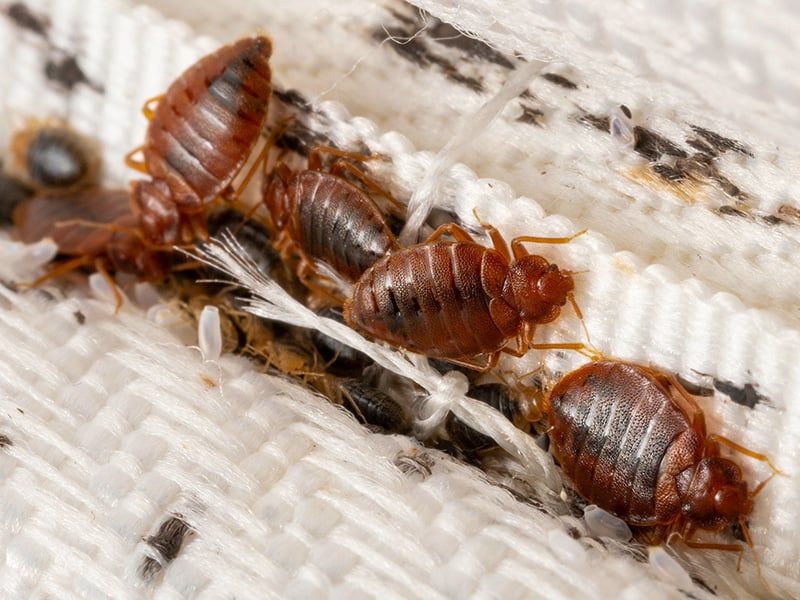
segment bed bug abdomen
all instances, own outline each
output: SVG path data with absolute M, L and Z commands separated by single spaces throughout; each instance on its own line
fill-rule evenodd
M 431 356 L 448 358 L 471 357 L 496 351 L 504 345 L 509 335 L 499 329 L 489 305 L 500 296 L 508 265 L 497 252 L 475 243 L 437 242 L 401 249 L 375 263 L 355 284 L 351 299 L 345 304 L 345 318 L 348 323 L 372 337 Z
M 153 112 L 143 151 L 146 170 L 154 180 L 164 180 L 169 186 L 173 199 L 182 210 L 196 210 L 219 196 L 231 183 L 243 166 L 260 136 L 265 123 L 271 90 L 271 73 L 268 60 L 271 54 L 271 43 L 268 38 L 260 36 L 241 40 L 201 59 L 174 81 Z
M 579 493 L 590 501 L 633 524 L 648 525 L 675 520 L 680 510 L 680 495 L 666 492 L 677 474 L 700 460 L 703 444 L 702 435 L 693 430 L 686 416 L 671 398 L 668 388 L 647 370 L 628 363 L 608 361 L 587 364 L 564 377 L 553 389 L 549 398 L 550 435 L 553 450 L 567 476 L 571 479 Z
M 295 198 L 297 215 L 297 242 L 310 257 L 329 264 L 337 273 L 352 282 L 358 279 L 365 270 L 396 247 L 396 240 L 379 208 L 365 193 L 342 178 L 323 172 L 307 170 L 295 176 L 290 183 L 288 194 Z

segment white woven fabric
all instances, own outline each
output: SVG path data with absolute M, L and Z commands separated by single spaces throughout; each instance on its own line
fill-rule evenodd
M 485 176 L 499 176 L 515 188 L 457 165 L 440 181 L 437 203 L 474 225 L 473 208 L 507 235 L 564 235 L 588 226 L 591 232 L 566 247 L 541 249 L 541 253 L 581 273 L 578 297 L 595 344 L 606 353 L 657 365 L 708 387 L 755 385 L 762 400 L 750 408 L 720 392 L 701 401 L 713 429 L 773 457 L 792 477 L 775 479 L 760 496 L 750 523 L 765 576 L 778 596 L 800 595 L 796 512 L 800 491 L 794 472 L 800 446 L 797 283 L 797 231 L 789 221 L 797 205 L 796 82 L 788 74 L 796 56 L 792 8 L 746 21 L 746 3 L 707 3 L 703 27 L 674 47 L 664 43 L 676 21 L 658 18 L 661 4 L 627 11 L 610 2 L 597 14 L 592 3 L 539 3 L 535 14 L 518 2 L 488 16 L 486 2 L 419 2 L 422 7 L 488 39 L 509 54 L 476 60 L 475 47 L 436 42 L 436 24 L 415 39 L 428 51 L 411 60 L 389 42 L 378 46 L 379 31 L 416 33 L 424 24 L 409 7 L 360 2 L 198 3 L 190 13 L 165 0 L 160 6 L 222 40 L 259 28 L 276 38 L 275 78 L 311 98 L 323 92 L 396 133 L 383 134 L 370 119 L 352 119 L 340 105 L 324 104 L 307 119 L 312 129 L 345 146 L 362 143 L 392 159 L 372 169 L 403 199 L 408 199 L 435 162 L 431 153 L 415 152 L 413 144 L 438 150 L 456 133 L 457 117 L 469 115 L 507 79 L 512 50 L 528 57 L 558 57 L 551 69 L 577 83 L 575 90 L 540 77 L 531 82 L 530 97 L 511 102 L 498 120 L 461 158 Z M 397 452 L 415 447 L 408 439 L 368 435 L 338 410 L 288 384 L 255 374 L 247 364 L 230 358 L 209 365 L 130 306 L 117 318 L 106 305 L 74 299 L 50 303 L 2 292 L 10 304 L 0 312 L 2 431 L 14 443 L 0 453 L 4 481 L 0 491 L 0 542 L 5 550 L 0 586 L 6 597 L 135 596 L 261 597 L 265 595 L 518 596 L 542 597 L 676 595 L 677 584 L 698 598 L 710 595 L 705 588 L 638 562 L 629 554 L 586 537 L 582 522 L 538 512 L 484 481 L 476 472 L 436 455 L 433 477 L 407 478 L 391 464 Z M 13 59 L 0 70 L 8 127 L 27 115 L 58 114 L 102 142 L 110 181 L 125 181 L 120 157 L 143 139 L 144 121 L 137 113 L 143 99 L 158 94 L 180 70 L 219 42 L 125 2 L 42 0 L 28 4 L 50 16 L 49 42 L 0 18 L 0 46 Z M 576 114 L 606 114 L 620 101 L 634 109 L 634 119 L 689 152 L 690 124 L 718 131 L 745 144 L 747 151 L 728 149 L 715 159 L 716 170 L 746 194 L 747 203 L 714 180 L 676 186 L 654 177 L 640 154 L 616 147 L 608 134 L 577 122 Z M 766 595 L 748 555 L 740 574 L 732 557 L 719 553 L 684 552 L 685 567 L 722 596 Z M 140 573 L 148 536 L 172 513 L 180 513 L 195 531 L 177 557 L 145 587 Z M 76 53 L 91 83 L 63 93 L 43 76 L 42 67 L 55 48 Z M 729 20 L 758 24 L 760 33 L 732 36 L 713 54 L 702 45 Z M 520 373 L 544 358 L 555 372 L 578 365 L 578 356 L 532 356 L 512 364 Z M 542 337 L 577 340 L 580 329 L 568 315 Z M 741 70 L 742 59 L 760 61 L 763 70 Z M 742 215 L 719 214 L 720 205 L 734 206 Z M 567 525 L 577 527 L 579 542 L 565 534 Z M 744 462 L 753 479 L 764 470 Z M 204 388 L 202 372 L 218 385 Z M 695 15 L 677 11 L 688 24 Z M 753 86 L 751 72 L 764 76 Z

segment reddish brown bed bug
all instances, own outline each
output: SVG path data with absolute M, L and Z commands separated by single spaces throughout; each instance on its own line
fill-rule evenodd
M 13 135 L 10 145 L 14 161 L 32 185 L 41 190 L 69 190 L 94 184 L 99 168 L 99 156 L 91 142 L 68 127 L 55 121 L 38 121 L 34 120 Z
M 573 296 L 574 282 L 571 274 L 540 256 L 529 254 L 522 243 L 567 243 L 584 232 L 565 238 L 517 237 L 510 242 L 513 259 L 505 241 L 496 228 L 483 224 L 495 247 L 490 248 L 477 243 L 461 226 L 451 223 L 439 227 L 426 242 L 399 250 L 381 259 L 368 269 L 356 283 L 344 307 L 346 321 L 350 326 L 372 338 L 435 358 L 444 358 L 454 363 L 480 370 L 488 370 L 495 365 L 502 352 L 521 357 L 531 348 L 544 349 L 560 348 L 582 350 L 584 344 L 533 344 L 534 326 L 555 320 L 566 302 L 570 300 L 580 318 L 580 313 Z M 456 241 L 436 241 L 446 234 L 451 235 Z M 511 339 L 516 339 L 516 348 L 509 345 Z M 477 362 L 486 356 L 484 364 Z
M 271 73 L 269 65 L 271 42 L 267 37 L 257 36 L 240 40 L 200 59 L 177 78 L 164 94 L 145 103 L 143 113 L 150 120 L 144 145 L 126 156 L 127 165 L 149 175 L 150 179 L 133 182 L 132 197 L 145 236 L 154 243 L 167 244 L 182 240 L 185 244 L 206 236 L 204 216 L 205 207 L 219 197 L 234 202 L 246 186 L 264 156 L 259 157 L 235 191 L 231 184 L 243 168 L 259 139 L 266 122 L 271 90 Z M 141 162 L 133 158 L 140 150 L 143 156 Z
M 716 434 L 707 434 L 703 413 L 693 397 L 681 386 L 676 377 L 646 366 L 611 360 L 598 360 L 565 375 L 552 389 L 544 402 L 543 411 L 549 419 L 551 447 L 564 472 L 582 497 L 640 529 L 653 543 L 660 543 L 677 534 L 690 547 L 740 552 L 740 562 L 744 548 L 738 544 L 695 543 L 692 538 L 698 530 L 718 531 L 735 523 L 740 525 L 748 546 L 753 547 L 745 519 L 752 509 L 754 499 L 772 477 L 780 472 L 767 456 L 752 451 Z M 774 473 L 750 492 L 737 462 L 720 456 L 721 445 L 768 464 Z
M 139 231 L 137 220 L 131 210 L 128 191 L 124 190 L 90 188 L 67 194 L 38 195 L 22 202 L 14 211 L 14 221 L 17 238 L 26 243 L 33 243 L 49 236 L 56 243 L 60 255 L 66 259 L 30 285 L 34 286 L 82 267 L 94 266 L 112 286 L 117 300 L 117 308 L 121 307 L 122 297 L 108 270 L 133 273 L 143 280 L 160 280 L 167 276 L 170 258 L 168 253 L 155 250 L 143 241 Z
M 396 239 L 378 205 L 361 189 L 344 178 L 344 174 L 350 174 L 362 182 L 371 190 L 393 201 L 390 195 L 352 163 L 344 159 L 364 160 L 374 158 L 318 145 L 309 152 L 307 169 L 293 171 L 283 162 L 279 163 L 265 176 L 262 187 L 264 203 L 270 213 L 275 247 L 285 259 L 297 253 L 301 259 L 297 268 L 298 278 L 312 290 L 319 288 L 312 276 L 321 277 L 315 264 L 319 262 L 328 265 L 339 276 L 352 283 L 370 266 L 397 247 Z M 328 169 L 323 165 L 322 154 L 330 154 L 339 157 Z

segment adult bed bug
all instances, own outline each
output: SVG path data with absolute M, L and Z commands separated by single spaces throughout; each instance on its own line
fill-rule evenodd
M 530 348 L 546 349 L 558 348 L 583 350 L 584 344 L 533 344 L 534 326 L 556 320 L 565 302 L 570 301 L 580 318 L 580 312 L 573 298 L 574 281 L 571 274 L 540 256 L 529 254 L 522 243 L 567 243 L 583 232 L 564 238 L 516 237 L 511 242 L 512 258 L 505 240 L 493 226 L 484 225 L 495 247 L 489 248 L 478 243 L 458 224 L 450 223 L 439 227 L 426 242 L 398 250 L 374 263 L 354 285 L 351 297 L 345 303 L 344 311 L 346 323 L 373 338 L 435 358 L 444 358 L 457 364 L 480 370 L 488 370 L 495 365 L 502 352 L 522 357 Z M 454 242 L 436 240 L 448 233 L 454 238 Z M 516 348 L 509 345 L 511 339 L 516 339 Z M 477 362 L 485 356 L 485 363 Z
M 745 519 L 752 509 L 754 498 L 769 480 L 765 480 L 750 491 L 737 462 L 720 456 L 720 444 L 770 465 L 774 475 L 780 472 L 766 456 L 751 451 L 719 435 L 707 434 L 702 410 L 675 377 L 649 367 L 621 361 L 598 360 L 569 373 L 554 386 L 544 402 L 543 411 L 549 419 L 551 447 L 565 474 L 584 498 L 648 533 L 651 540 L 658 543 L 677 533 L 688 546 L 739 552 L 741 558 L 743 547 L 737 544 L 712 544 L 692 542 L 696 530 L 720 530 L 735 523 L 741 525 L 747 545 L 753 547 Z
M 181 240 L 189 244 L 197 237 L 205 238 L 204 208 L 210 203 L 220 197 L 233 201 L 246 186 L 261 160 L 260 156 L 235 192 L 230 185 L 244 166 L 260 137 L 266 121 L 271 89 L 271 73 L 269 65 L 271 42 L 267 37 L 257 36 L 240 40 L 200 59 L 177 78 L 164 94 L 146 102 L 142 111 L 149 120 L 145 143 L 127 156 L 126 161 L 129 166 L 149 175 L 150 179 L 134 182 L 132 191 L 133 201 L 141 220 L 142 231 L 151 242 L 165 244 Z M 141 150 L 143 160 L 137 161 L 132 156 Z

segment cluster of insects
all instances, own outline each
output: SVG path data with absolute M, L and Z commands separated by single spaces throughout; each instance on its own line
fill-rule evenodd
M 325 316 L 336 318 L 370 338 L 471 373 L 470 395 L 496 409 L 523 432 L 546 432 L 553 455 L 579 495 L 639 529 L 647 540 L 659 544 L 676 534 L 693 547 L 743 551 L 739 544 L 706 544 L 694 540 L 697 530 L 719 530 L 737 523 L 752 548 L 746 521 L 765 482 L 750 488 L 737 462 L 721 456 L 721 445 L 773 466 L 766 457 L 706 431 L 702 411 L 676 378 L 646 366 L 601 357 L 559 379 L 545 392 L 491 378 L 501 355 L 523 356 L 531 349 L 585 350 L 583 343 L 541 344 L 533 341 L 537 326 L 555 321 L 568 303 L 582 322 L 572 273 L 529 251 L 525 244 L 566 244 L 577 236 L 552 238 L 521 236 L 507 242 L 496 228 L 481 222 L 490 247 L 455 222 L 442 223 L 424 242 L 401 248 L 387 214 L 403 207 L 361 168 L 362 163 L 380 158 L 321 145 L 310 150 L 303 168 L 293 168 L 278 147 L 281 125 L 276 125 L 259 151 L 267 127 L 271 93 L 270 40 L 253 36 L 222 48 L 195 63 L 143 109 L 149 122 L 144 144 L 128 155 L 126 163 L 146 176 L 123 190 L 97 186 L 98 164 L 84 140 L 66 129 L 36 126 L 17 135 L 12 148 L 27 177 L 0 177 L 2 215 L 12 216 L 18 238 L 28 243 L 50 236 L 58 245 L 61 261 L 34 284 L 79 268 L 95 268 L 116 286 L 113 272 L 133 273 L 138 279 L 179 282 L 178 302 L 192 319 L 209 302 L 222 308 L 225 349 L 260 360 L 268 369 L 296 378 L 350 410 L 366 424 L 394 433 L 408 432 L 412 423 L 403 405 L 385 391 L 387 376 L 367 357 L 324 336 L 261 320 L 241 310 L 225 290 L 199 286 L 194 280 L 214 277 L 175 252 L 175 246 L 191 247 L 226 229 L 238 238 L 259 268 Z M 497 446 L 494 441 L 450 415 L 443 436 L 463 454 L 474 457 Z M 262 176 L 258 201 L 248 207 L 243 195 L 253 176 Z

